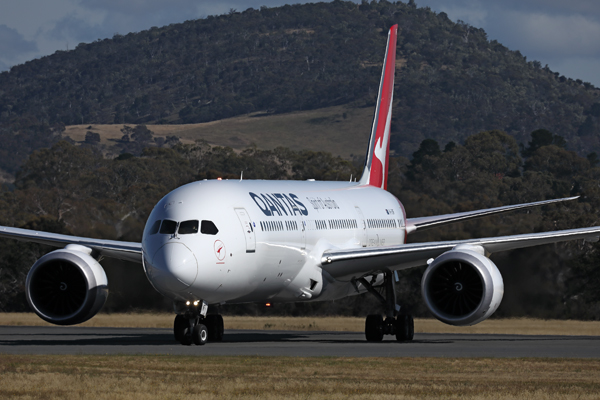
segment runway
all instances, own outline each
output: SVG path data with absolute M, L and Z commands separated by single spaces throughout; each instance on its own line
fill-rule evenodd
M 394 336 L 386 336 L 381 343 L 366 343 L 363 333 L 332 332 L 226 330 L 223 342 L 209 343 L 204 346 L 183 346 L 175 342 L 171 329 L 145 328 L 38 327 L 14 326 L 0 326 L 0 354 L 144 354 L 248 356 L 282 356 L 305 357 L 319 356 L 342 357 L 507 357 L 600 358 L 600 336 L 539 336 L 472 334 L 436 334 L 416 333 L 413 342 L 396 342 Z

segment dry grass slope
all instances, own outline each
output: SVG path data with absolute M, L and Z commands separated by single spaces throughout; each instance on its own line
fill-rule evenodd
M 260 149 L 271 149 L 281 146 L 296 150 L 326 151 L 347 158 L 352 154 L 362 156 L 366 150 L 373 113 L 373 108 L 352 108 L 345 105 L 314 110 L 263 116 L 258 113 L 205 123 L 181 125 L 146 125 L 157 136 L 164 137 L 174 135 L 180 138 L 183 143 L 193 143 L 197 140 L 204 140 L 213 145 L 226 146 L 239 150 L 249 147 L 253 142 Z M 76 141 L 83 142 L 88 130 L 100 134 L 102 144 L 112 145 L 116 139 L 120 139 L 123 135 L 121 131 L 124 125 L 93 125 L 91 130 L 87 128 L 91 125 L 75 125 L 66 127 L 65 135 Z
M 264 399 L 350 399 L 367 398 L 390 399 L 445 399 L 450 398 L 473 399 L 597 399 L 600 395 L 600 360 L 490 359 L 365 358 L 220 357 L 130 356 L 25 356 L 3 355 L 0 359 L 0 398 L 23 399 L 57 398 L 72 399 L 90 398 L 103 399 L 219 399 L 227 398 Z
M 471 333 L 539 335 L 600 335 L 600 321 L 574 321 L 544 320 L 520 318 L 521 319 L 492 319 L 470 327 L 455 327 L 447 325 L 433 319 L 416 319 L 415 324 L 415 331 L 419 333 Z M 353 317 L 258 317 L 224 316 L 225 329 L 289 330 L 336 331 L 361 332 L 364 330 L 364 319 Z M 103 327 L 129 327 L 172 328 L 174 315 L 169 313 L 157 314 L 135 313 L 104 314 L 100 313 L 80 326 Z M 0 325 L 35 326 L 51 326 L 32 313 L 0 313 Z

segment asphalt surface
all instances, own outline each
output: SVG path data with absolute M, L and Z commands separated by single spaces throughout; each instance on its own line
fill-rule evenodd
M 160 354 L 183 355 L 226 355 L 293 356 L 374 357 L 507 357 L 600 358 L 600 336 L 539 336 L 472 334 L 416 334 L 412 342 L 396 342 L 393 336 L 386 336 L 381 343 L 366 343 L 363 333 L 333 332 L 274 331 L 226 330 L 223 342 L 207 344 L 203 346 L 183 346 L 174 341 L 171 329 L 143 328 L 38 327 L 0 326 L 0 354 Z

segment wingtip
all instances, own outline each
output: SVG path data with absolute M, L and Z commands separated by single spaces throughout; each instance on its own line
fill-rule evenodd
M 558 201 L 570 201 L 579 199 L 582 196 L 578 195 L 577 196 L 573 196 L 565 198 L 559 199 L 556 200 Z

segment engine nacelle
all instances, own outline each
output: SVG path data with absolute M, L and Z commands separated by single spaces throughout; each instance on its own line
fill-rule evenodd
M 29 305 L 38 316 L 48 322 L 59 325 L 71 325 L 84 322 L 97 314 L 104 305 L 108 296 L 107 277 L 101 265 L 90 255 L 91 249 L 81 246 L 69 245 L 64 249 L 56 250 L 40 258 L 31 268 L 26 279 L 26 295 Z
M 503 279 L 495 264 L 478 250 L 483 250 L 474 246 L 456 246 L 458 247 L 441 255 L 432 262 L 425 272 L 422 279 L 422 295 L 427 306 L 437 319 L 447 324 L 458 326 L 474 325 L 490 317 L 500 305 L 504 291 Z

